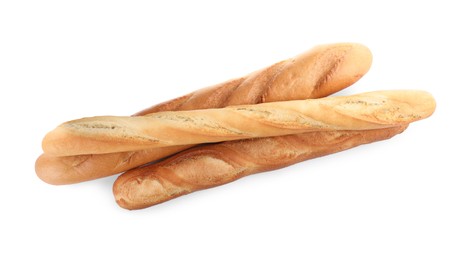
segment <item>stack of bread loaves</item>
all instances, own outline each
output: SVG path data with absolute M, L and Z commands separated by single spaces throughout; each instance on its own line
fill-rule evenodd
M 345 150 L 356 146 L 390 138 L 402 132 L 410 123 L 430 116 L 435 108 L 435 102 L 431 95 L 422 91 L 405 90 L 372 92 L 349 96 L 325 97 L 353 84 L 368 71 L 372 60 L 371 52 L 361 44 L 344 43 L 319 46 L 294 58 L 283 61 L 245 76 L 194 92 L 179 98 L 153 106 L 129 117 L 111 116 L 97 116 L 65 122 L 46 135 L 43 141 L 44 154 L 39 157 L 36 163 L 36 173 L 44 181 L 51 184 L 71 184 L 103 177 L 122 172 L 114 184 L 113 191 L 118 204 L 125 209 L 141 209 L 192 192 L 224 184 L 254 173 L 276 169 L 309 159 Z M 151 163 L 167 157 L 159 162 Z

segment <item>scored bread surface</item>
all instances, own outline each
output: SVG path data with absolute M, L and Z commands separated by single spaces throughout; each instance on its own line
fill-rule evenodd
M 161 162 L 128 171 L 118 177 L 113 186 L 113 190 L 116 201 L 121 207 L 128 209 L 138 209 L 147 207 L 193 192 L 225 184 L 251 174 L 280 168 L 306 160 L 330 154 L 361 145 L 390 138 L 404 131 L 406 124 L 390 128 L 373 130 L 351 131 L 314 132 L 292 135 L 232 141 L 198 147 L 181 152 Z
M 85 118 L 64 123 L 46 136 L 43 142 L 45 152 L 57 155 L 69 155 L 120 152 L 170 146 L 206 143 L 262 137 L 285 135 L 316 131 L 353 130 L 364 130 L 386 128 L 401 124 L 407 124 L 430 116 L 435 108 L 435 101 L 429 93 L 422 91 L 406 90 L 396 91 L 377 91 L 349 96 L 293 101 L 276 102 L 253 105 L 237 106 L 215 109 L 151 113 L 145 116 L 133 117 L 120 117 L 112 116 Z

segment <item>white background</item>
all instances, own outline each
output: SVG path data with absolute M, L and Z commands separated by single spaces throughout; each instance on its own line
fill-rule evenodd
M 46 259 L 249 259 L 459 259 L 459 173 L 457 165 L 458 138 L 457 134 L 458 92 L 458 14 L 453 1 L 292 1 L 267 2 L 170 1 L 161 4 L 150 1 L 7 1 L 0 1 L 1 166 L 0 259 L 19 259 L 28 256 Z M 119 208 L 113 198 L 111 190 L 114 177 L 68 186 L 52 186 L 39 181 L 34 172 L 34 161 L 41 152 L 41 140 L 45 133 L 64 121 L 92 115 L 127 115 L 149 106 L 250 72 L 298 54 L 318 44 L 344 41 L 361 42 L 372 50 L 374 57 L 372 69 L 360 82 L 339 94 L 389 89 L 421 89 L 431 92 L 437 100 L 437 110 L 432 117 L 412 125 L 406 132 L 392 139 L 306 162 L 280 170 L 248 177 L 224 186 L 191 194 L 145 210 L 129 211 Z

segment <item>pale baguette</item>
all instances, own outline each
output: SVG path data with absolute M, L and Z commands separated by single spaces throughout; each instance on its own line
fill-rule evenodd
M 251 174 L 280 168 L 306 160 L 345 150 L 360 145 L 390 138 L 395 135 L 401 133 L 407 126 L 401 126 L 383 129 L 359 131 L 345 131 L 315 132 L 293 135 L 232 141 L 194 148 L 181 152 L 159 163 L 142 167 L 128 171 L 118 177 L 113 186 L 114 197 L 120 206 L 127 209 L 139 209 L 148 207 L 192 192 L 225 184 Z
M 237 106 L 215 109 L 151 113 L 145 116 L 133 117 L 100 116 L 70 121 L 61 125 L 46 135 L 43 141 L 43 148 L 46 153 L 57 155 L 73 155 L 93 153 L 94 154 L 129 151 L 180 145 L 207 143 L 253 138 L 285 135 L 316 131 L 357 130 L 364 130 L 386 128 L 402 124 L 407 124 L 430 116 L 435 108 L 435 101 L 429 93 L 422 91 L 406 90 L 396 91 L 377 91 L 349 96 L 293 101 L 276 102 L 253 105 Z
M 156 105 L 135 114 L 136 115 L 143 115 L 154 112 L 214 108 L 223 107 L 231 105 L 250 104 L 272 101 L 292 100 L 323 97 L 336 92 L 356 82 L 370 69 L 372 58 L 370 50 L 361 44 L 349 43 L 339 43 L 318 46 L 296 57 L 280 62 L 261 70 L 252 73 L 242 78 L 229 81 Z M 38 176 L 44 181 L 51 184 L 68 184 L 91 180 L 115 174 L 162 158 L 185 149 L 190 146 L 177 146 L 179 147 L 157 148 L 140 151 L 104 154 L 89 154 L 73 156 L 54 156 L 47 154 L 43 154 L 37 159 L 35 169 Z

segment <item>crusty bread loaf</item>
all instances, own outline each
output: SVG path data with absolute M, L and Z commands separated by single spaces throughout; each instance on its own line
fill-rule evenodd
M 181 97 L 153 106 L 138 113 L 135 115 L 143 115 L 163 111 L 177 111 L 214 108 L 219 108 L 236 105 L 256 104 L 261 103 L 326 97 L 351 85 L 361 78 L 370 68 L 372 61 L 372 54 L 366 46 L 354 43 L 340 43 L 320 45 L 293 58 L 282 61 L 264 69 L 256 71 L 242 78 L 231 80 L 211 87 L 205 88 Z
M 128 171 L 118 177 L 113 186 L 113 190 L 116 201 L 121 207 L 128 209 L 139 209 L 151 206 L 192 192 L 225 184 L 251 174 L 281 168 L 298 162 L 341 151 L 360 145 L 390 138 L 395 135 L 402 132 L 407 126 L 401 126 L 383 129 L 360 131 L 345 131 L 313 132 L 293 135 L 232 141 L 198 147 L 181 152 L 161 162 Z
M 277 101 L 323 97 L 336 92 L 356 82 L 370 69 L 372 58 L 370 50 L 363 45 L 352 43 L 342 43 L 318 46 L 294 58 L 273 65 L 267 68 L 251 73 L 245 77 L 233 80 L 191 93 L 182 97 L 156 105 L 134 115 L 144 115 L 152 112 L 214 108 L 232 105 L 249 104 L 272 101 Z M 107 154 L 95 154 L 60 157 L 44 154 L 37 159 L 35 169 L 38 176 L 44 181 L 51 184 L 67 184 L 90 180 L 115 174 L 170 155 L 178 151 L 185 149 L 189 146 L 184 146 L 173 149 L 156 148 L 142 151 Z
M 54 156 L 44 153 L 37 160 L 35 166 L 36 172 L 40 179 L 50 184 L 59 185 L 77 183 L 113 175 L 136 167 L 168 156 L 184 150 L 194 145 L 182 146 L 175 146 L 156 148 L 145 150 L 114 153 L 104 154 L 88 154 L 73 156 Z
M 136 117 L 129 117 L 103 116 L 79 119 L 64 123 L 46 135 L 43 141 L 43 148 L 46 153 L 57 155 L 97 154 L 104 153 L 133 151 L 160 147 L 217 142 L 253 138 L 285 135 L 316 131 L 353 130 L 364 130 L 385 128 L 403 124 L 407 124 L 430 116 L 435 108 L 435 101 L 429 93 L 422 91 L 406 90 L 396 91 L 378 91 L 348 96 L 303 100 L 276 102 L 252 105 L 245 105 L 214 109 L 183 111 L 160 112 Z

